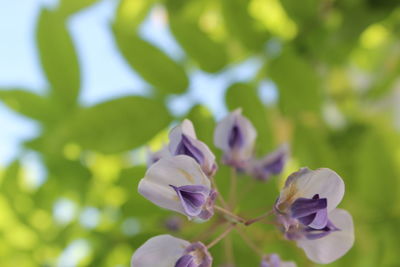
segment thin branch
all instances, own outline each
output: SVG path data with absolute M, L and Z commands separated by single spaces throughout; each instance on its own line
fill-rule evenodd
M 233 246 L 231 236 L 227 236 L 224 240 L 224 248 L 226 260 L 229 265 L 233 265 L 234 266 L 235 261 L 233 251 Z
M 247 220 L 235 214 L 230 211 L 219 206 L 214 206 L 214 209 L 222 213 L 231 218 L 236 220 L 237 222 L 242 223 L 246 223 L 247 221 Z
M 235 205 L 236 200 L 237 184 L 237 175 L 236 168 L 232 167 L 231 169 L 230 180 L 230 184 L 229 201 L 230 207 L 234 207 Z
M 273 212 L 272 208 L 271 210 L 264 214 L 260 216 L 253 219 L 251 219 L 249 220 L 244 223 L 247 227 L 248 226 L 254 223 L 264 219 L 271 215 Z

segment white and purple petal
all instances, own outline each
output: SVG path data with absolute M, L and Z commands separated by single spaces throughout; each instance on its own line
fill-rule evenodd
M 299 198 L 295 200 L 295 201 L 291 206 L 291 212 L 290 217 L 297 219 L 304 225 L 313 228 L 317 229 L 321 229 L 325 227 L 328 222 L 327 205 L 327 198 L 319 198 L 318 193 L 311 199 L 303 198 Z
M 131 259 L 131 267 L 173 267 L 178 260 L 178 259 L 182 257 L 185 253 L 186 248 L 190 246 L 190 242 L 168 235 L 160 235 L 149 239 L 140 247 L 136 250 Z
M 212 262 L 212 258 L 206 247 L 203 243 L 199 242 L 196 242 L 189 245 L 185 250 L 185 254 L 181 257 L 179 258 L 174 267 L 211 267 Z
M 186 118 L 181 124 L 172 129 L 169 135 L 170 142 L 169 147 L 170 153 L 173 155 L 186 155 L 191 157 L 195 159 L 197 163 L 201 166 L 206 175 L 210 177 L 214 175 L 217 168 L 215 161 L 215 156 L 206 144 L 201 141 L 197 139 L 195 131 L 193 125 L 191 121 Z
M 257 179 L 266 181 L 273 175 L 278 175 L 283 171 L 284 167 L 289 156 L 289 146 L 286 144 L 282 144 L 278 149 L 267 155 L 263 158 L 259 160 L 255 160 L 252 164 L 250 172 Z
M 278 211 L 287 212 L 287 209 L 299 198 L 305 198 L 312 199 L 315 195 L 319 195 L 319 197 L 327 199 L 327 211 L 328 213 L 337 207 L 343 197 L 345 189 L 343 180 L 341 178 L 337 173 L 327 168 L 323 168 L 315 170 L 311 170 L 307 168 L 303 168 L 289 176 L 275 206 Z
M 167 158 L 162 158 L 151 166 L 146 173 L 145 177 L 140 182 L 138 188 L 139 193 L 152 202 L 160 207 L 179 212 L 191 218 L 199 216 L 202 219 L 209 219 L 201 215 L 204 210 L 210 209 L 209 204 L 214 192 L 211 188 L 210 180 L 204 173 L 201 168 L 194 159 L 188 156 L 181 155 Z
M 354 242 L 354 228 L 352 216 L 347 211 L 340 209 L 335 209 L 329 213 L 329 219 L 335 228 L 335 229 L 325 236 L 314 239 L 312 239 L 305 237 L 297 241 L 298 246 L 304 250 L 308 258 L 314 262 L 321 264 L 328 264 L 340 258 L 350 250 Z
M 224 163 L 239 168 L 244 168 L 246 163 L 252 158 L 254 144 L 257 134 L 255 128 L 248 119 L 241 115 L 241 109 L 236 109 L 218 123 L 214 133 L 214 145 L 224 151 Z
M 278 254 L 273 253 L 265 256 L 263 256 L 262 263 L 261 261 L 260 267 L 296 267 L 296 264 L 293 262 L 282 261 Z
M 203 208 L 207 201 L 208 197 L 210 193 L 210 189 L 203 185 L 188 185 L 177 187 L 173 185 L 170 185 L 176 192 L 187 215 L 194 217 L 198 216 L 201 212 Z

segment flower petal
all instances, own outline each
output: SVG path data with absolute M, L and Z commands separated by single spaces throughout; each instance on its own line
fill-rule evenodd
M 270 175 L 275 175 L 280 174 L 283 170 L 287 160 L 289 156 L 289 146 L 285 143 L 279 147 L 279 148 L 263 157 L 263 158 L 254 162 L 252 168 L 251 173 L 257 178 L 261 180 L 267 180 L 272 176 Z
M 235 117 L 241 114 L 241 110 L 237 109 L 229 114 L 217 124 L 214 134 L 214 145 L 224 151 L 228 151 L 230 150 L 229 141 L 229 135 L 232 128 L 235 122 Z
M 233 165 L 238 165 L 240 168 L 241 163 L 250 159 L 253 152 L 253 148 L 257 133 L 253 125 L 248 119 L 241 115 L 241 109 L 236 109 L 219 122 L 214 133 L 214 145 L 224 151 L 224 156 L 226 164 Z
M 176 186 L 191 185 L 203 185 L 210 188 L 210 181 L 203 172 L 200 167 L 193 158 L 183 155 L 179 155 L 173 157 L 161 159 L 150 167 L 146 173 L 144 179 L 152 181 L 158 184 L 167 186 L 172 185 Z
M 170 235 L 160 235 L 149 239 L 140 247 L 136 250 L 132 257 L 131 262 L 131 267 L 173 267 L 177 261 L 185 252 L 185 250 L 190 244 L 189 242 L 181 239 L 176 238 Z
M 210 189 L 202 185 L 189 185 L 177 187 L 170 185 L 176 192 L 187 215 L 194 217 L 199 215 L 202 211 L 203 206 L 205 205 L 209 195 Z
M 340 209 L 336 209 L 329 213 L 329 218 L 332 222 L 340 231 L 333 231 L 328 235 L 322 238 L 311 240 L 305 238 L 298 241 L 298 246 L 302 248 L 305 252 L 308 258 L 314 262 L 321 264 L 325 264 L 330 263 L 336 260 L 341 257 L 348 252 L 353 245 L 354 241 L 354 227 L 352 217 L 347 211 Z
M 194 262 L 194 257 L 191 255 L 187 254 L 179 258 L 174 267 L 189 267 L 196 266 Z
M 327 199 L 321 199 L 318 194 L 311 199 L 302 198 L 298 198 L 291 206 L 291 217 L 298 219 L 302 223 L 307 226 L 317 229 L 322 229 L 326 226 L 328 222 L 327 207 Z
M 211 176 L 216 172 L 215 156 L 205 143 L 197 139 L 192 122 L 189 120 L 185 119 L 181 124 L 172 129 L 169 135 L 170 142 L 169 146 L 170 152 L 174 155 L 186 155 L 191 157 L 195 159 L 201 166 L 206 175 Z
M 287 207 L 297 199 L 300 198 L 313 198 L 317 193 L 320 198 L 327 198 L 327 209 L 328 213 L 337 207 L 343 197 L 345 189 L 343 180 L 341 178 L 336 172 L 327 168 L 323 168 L 315 170 L 314 171 L 307 168 L 302 168 L 301 170 L 289 176 L 278 200 L 277 205 L 278 209 L 283 203 Z
M 169 138 L 172 140 L 176 140 L 179 139 L 181 134 L 183 133 L 195 139 L 197 139 L 197 138 L 193 124 L 189 119 L 184 119 L 181 124 L 178 125 L 171 130 L 169 134 Z M 176 144 L 173 145 L 176 146 Z
M 162 208 L 167 209 L 178 212 L 182 214 L 186 214 L 179 198 L 174 190 L 163 185 L 158 184 L 150 180 L 143 178 L 139 183 L 138 188 L 138 192 L 147 199 L 154 203 L 156 205 Z
M 296 267 L 296 264 L 293 262 L 282 261 L 278 254 L 273 253 L 265 256 L 264 256 L 260 265 L 260 267 Z
M 176 211 L 186 215 L 180 200 L 174 189 L 170 185 L 177 187 L 188 185 L 202 185 L 209 189 L 211 188 L 209 179 L 207 177 L 193 158 L 182 155 L 172 157 L 162 158 L 151 166 L 146 173 L 145 177 L 140 182 L 138 188 L 139 193 L 149 200 L 160 207 Z

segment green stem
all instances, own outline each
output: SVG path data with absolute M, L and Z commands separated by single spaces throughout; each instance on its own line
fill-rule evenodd
M 247 221 L 247 220 L 235 214 L 228 210 L 218 206 L 214 206 L 214 209 L 233 219 L 240 223 L 246 223 Z
M 236 200 L 237 184 L 237 173 L 235 168 L 233 166 L 231 169 L 231 173 L 230 177 L 231 183 L 230 187 L 229 200 L 230 207 L 234 207 L 235 205 Z
M 254 223 L 264 219 L 271 215 L 273 212 L 272 208 L 271 210 L 264 214 L 260 216 L 253 219 L 251 219 L 249 220 L 244 223 L 247 227 L 248 226 Z

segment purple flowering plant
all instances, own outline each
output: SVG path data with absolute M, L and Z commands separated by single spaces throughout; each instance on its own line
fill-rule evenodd
M 211 224 L 205 233 L 211 235 L 219 226 L 223 230 L 213 241 L 206 242 L 200 238 L 188 241 L 166 234 L 153 237 L 148 240 L 134 252 L 131 261 L 131 267 L 212 267 L 213 257 L 208 250 L 227 237 L 234 230 L 254 252 L 262 267 L 273 267 L 296 266 L 295 262 L 282 260 L 274 251 L 264 251 L 247 233 L 245 229 L 259 224 L 272 226 L 279 231 L 281 237 L 296 244 L 312 262 L 323 264 L 330 263 L 340 258 L 350 250 L 354 242 L 354 229 L 352 217 L 348 212 L 337 207 L 343 198 L 345 190 L 344 182 L 338 174 L 327 168 L 313 170 L 302 168 L 288 177 L 274 203 L 265 203 L 265 211 L 250 217 L 244 216 L 237 211 L 236 206 L 238 189 L 237 180 L 241 174 L 253 177 L 255 181 L 269 181 L 276 175 L 282 173 L 289 158 L 289 146 L 285 143 L 264 157 L 255 158 L 254 148 L 257 132 L 251 122 L 241 114 L 241 109 L 236 109 L 218 123 L 214 133 L 214 145 L 222 151 L 221 164 L 231 167 L 229 198 L 226 199 L 217 186 L 215 178 L 218 168 L 215 155 L 205 143 L 198 139 L 192 122 L 186 119 L 170 131 L 168 144 L 159 151 L 150 154 L 148 170 L 139 183 L 138 190 L 141 195 L 158 206 L 185 215 L 191 223 L 207 223 L 214 217 L 219 218 L 215 224 Z M 275 239 L 269 238 L 266 242 L 273 243 Z M 229 262 L 230 266 L 235 266 L 233 262 Z

